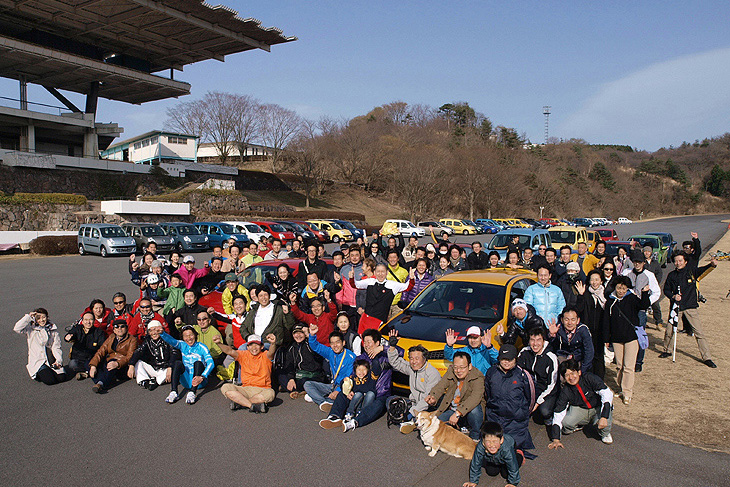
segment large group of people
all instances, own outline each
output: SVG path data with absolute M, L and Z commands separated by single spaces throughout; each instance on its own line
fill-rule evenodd
M 219 384 L 232 409 L 265 414 L 277 393 L 311 402 L 326 414 L 319 426 L 349 432 L 392 413 L 404 435 L 415 431 L 418 411 L 433 411 L 440 421 L 461 430 L 477 443 L 466 485 L 476 485 L 483 470 L 490 475 L 501 475 L 512 485 L 519 483 L 519 468 L 535 447 L 528 427 L 531 418 L 546 426 L 550 449 L 564 448 L 561 436 L 592 425 L 603 443 L 610 444 L 614 396 L 629 406 L 648 343 L 646 338 L 647 314 L 652 313 L 657 329 L 664 325 L 659 303 L 663 293 L 671 304 L 661 357 L 668 357 L 674 328 L 683 321 L 696 338 L 704 364 L 714 368 L 699 315 L 698 283 L 717 263 L 698 266 L 700 246 L 696 233 L 674 257 L 675 268 L 662 285 L 662 271 L 650 247 L 621 249 L 617 257 L 606 256 L 601 241 L 592 254 L 582 242 L 574 254 L 571 247 L 520 249 L 518 238 L 511 242 L 504 262 L 495 251 L 487 255 L 475 241 L 468 256 L 462 247 L 430 235 L 433 241 L 421 247 L 415 237 L 368 238 L 339 248 L 329 257 L 320 243 L 294 241 L 285 246 L 277 239 L 243 248 L 234 241 L 213 249 L 213 256 L 198 268 L 194 255 L 159 255 L 151 242 L 140 260 L 132 254 L 129 263 L 130 280 L 136 288 L 133 300 L 116 291 L 110 309 L 97 297 L 80 313 L 78 321 L 61 333 L 43 307 L 22 316 L 13 329 L 27 336 L 29 377 L 50 386 L 71 379 L 92 379 L 94 393 L 106 393 L 119 382 L 130 378 L 149 391 L 165 384 L 171 389 L 164 402 L 176 403 L 185 390 L 185 403 L 196 404 L 200 390 Z M 460 270 L 496 268 L 533 270 L 538 280 L 510 303 L 507 320 L 496 327 L 497 348 L 490 332 L 475 324 L 466 330 L 464 347 L 455 347 L 458 333 L 451 329 L 445 331 L 443 357 L 450 364 L 443 375 L 428 361 L 430 351 L 420 344 L 403 351 L 396 328 L 382 326 L 436 279 Z M 244 287 L 247 268 L 264 260 L 278 261 L 277 267 L 253 285 Z M 408 377 L 409 395 L 405 400 L 391 391 L 393 370 Z M 615 393 L 605 383 L 606 366 L 615 362 L 617 373 Z M 72 344 L 68 363 L 64 365 L 62 341 Z M 302 259 L 294 269 L 281 259 Z M 395 403 L 407 405 L 397 414 Z

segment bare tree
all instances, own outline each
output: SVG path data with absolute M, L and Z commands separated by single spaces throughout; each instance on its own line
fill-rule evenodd
M 324 155 L 321 147 L 324 140 L 319 137 L 321 133 L 321 123 L 310 120 L 304 119 L 301 124 L 300 129 L 288 148 L 292 156 L 290 168 L 294 174 L 299 175 L 305 192 L 306 208 L 310 208 L 310 201 L 311 195 L 314 189 L 322 187 L 325 179 L 324 160 Z
M 168 108 L 166 112 L 168 118 L 164 124 L 167 129 L 178 133 L 198 136 L 202 142 L 208 140 L 209 134 L 209 130 L 207 126 L 208 119 L 207 112 L 203 100 L 194 100 L 196 101 L 182 102 L 177 104 L 171 108 Z
M 256 139 L 260 134 L 260 127 L 261 123 L 260 112 L 260 106 L 258 100 L 248 95 L 237 95 L 234 109 L 235 113 L 235 118 L 233 130 L 235 143 L 239 153 L 240 164 L 243 165 L 245 158 L 246 151 L 252 140 Z
M 289 143 L 297 133 L 301 125 L 301 119 L 294 111 L 284 108 L 276 104 L 266 104 L 261 106 L 261 121 L 260 132 L 261 138 L 265 145 L 269 147 L 271 151 L 272 172 L 276 173 L 278 168 L 277 166 L 282 153 Z

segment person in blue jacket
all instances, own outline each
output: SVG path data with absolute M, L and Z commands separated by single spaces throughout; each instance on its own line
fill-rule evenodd
M 183 340 L 176 340 L 163 331 L 161 338 L 170 345 L 180 350 L 182 354 L 182 361 L 176 361 L 172 367 L 171 392 L 164 401 L 170 405 L 179 399 L 178 388 L 181 381 L 185 388 L 189 389 L 186 399 L 186 404 L 195 404 L 197 397 L 197 391 L 199 387 L 205 387 L 209 375 L 215 366 L 208 348 L 203 344 L 197 341 L 198 333 L 191 325 L 184 325 L 181 330 Z
M 490 477 L 500 475 L 508 482 L 507 486 L 517 486 L 521 480 L 519 470 L 524 461 L 524 454 L 516 448 L 515 441 L 509 434 L 505 434 L 499 422 L 485 421 L 482 425 L 480 432 L 481 439 L 477 444 L 469 468 L 469 481 L 464 483 L 462 487 L 476 487 L 479 482 L 482 467 Z
M 472 326 L 467 329 L 467 346 L 456 350 L 453 347 L 457 340 L 456 332 L 452 329 L 446 329 L 446 344 L 444 348 L 444 358 L 448 361 L 453 361 L 455 351 L 462 351 L 468 353 L 471 357 L 471 364 L 483 374 L 493 365 L 497 364 L 498 351 L 492 346 L 490 334 L 484 332 L 477 326 Z
M 356 356 L 352 351 L 345 348 L 344 335 L 339 331 L 333 331 L 329 336 L 330 347 L 320 344 L 317 340 L 316 334 L 320 330 L 316 324 L 310 324 L 309 329 L 309 345 L 314 352 L 326 359 L 330 365 L 332 382 L 327 384 L 311 380 L 303 384 L 306 392 L 305 400 L 317 403 L 322 411 L 329 412 L 335 399 L 341 390 L 342 381 L 352 373 Z
M 546 324 L 557 322 L 558 317 L 562 312 L 566 305 L 565 298 L 560 287 L 551 282 L 552 270 L 545 265 L 541 265 L 537 271 L 538 282 L 528 287 L 524 295 L 524 301 L 528 304 L 534 307 L 538 315 L 544 320 Z

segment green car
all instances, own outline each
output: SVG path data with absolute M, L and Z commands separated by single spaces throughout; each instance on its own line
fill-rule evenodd
M 666 267 L 668 258 L 669 246 L 662 244 L 662 241 L 660 237 L 655 235 L 636 235 L 629 237 L 628 241 L 635 241 L 639 242 L 641 248 L 648 245 L 652 247 L 654 254 L 654 258 L 659 262 L 662 267 Z

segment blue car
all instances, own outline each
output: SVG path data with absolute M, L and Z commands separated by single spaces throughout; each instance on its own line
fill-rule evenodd
M 484 233 L 494 234 L 504 229 L 502 226 L 490 219 L 476 219 L 475 222 L 483 227 Z
M 235 239 L 239 244 L 246 245 L 251 242 L 250 241 L 249 237 L 242 233 L 238 233 L 232 225 L 226 223 L 216 222 L 200 222 L 195 224 L 196 228 L 204 235 L 208 236 L 210 249 L 216 246 L 216 245 L 223 246 L 223 243 L 229 239 Z

